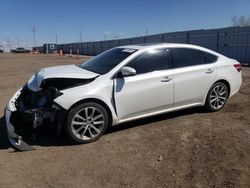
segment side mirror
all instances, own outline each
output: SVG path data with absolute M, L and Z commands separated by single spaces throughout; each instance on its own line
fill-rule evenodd
M 122 76 L 126 77 L 127 76 L 132 76 L 136 75 L 136 70 L 134 68 L 128 67 L 123 67 L 120 72 L 121 72 Z

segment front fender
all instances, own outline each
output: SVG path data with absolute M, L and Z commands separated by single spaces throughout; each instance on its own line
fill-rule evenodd
M 55 103 L 59 105 L 66 110 L 68 110 L 75 104 L 80 101 L 85 100 L 92 99 L 96 99 L 101 101 L 107 105 L 110 110 L 112 114 L 113 120 L 113 122 L 116 122 L 117 118 L 114 107 L 112 91 L 113 89 L 112 85 L 104 87 L 95 87 L 98 89 L 94 89 L 90 84 L 89 86 L 85 86 L 62 91 L 63 94 L 54 100 Z

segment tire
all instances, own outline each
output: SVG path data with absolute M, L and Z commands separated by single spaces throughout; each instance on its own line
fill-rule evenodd
M 207 110 L 211 112 L 215 112 L 221 110 L 225 105 L 229 96 L 229 89 L 225 84 L 221 82 L 217 82 L 212 86 L 208 92 L 206 99 L 205 108 Z
M 88 102 L 79 105 L 71 109 L 69 113 L 68 113 L 66 125 L 66 132 L 71 139 L 76 142 L 81 144 L 93 142 L 100 138 L 106 130 L 108 126 L 109 122 L 109 118 L 106 109 L 102 106 L 96 103 L 92 102 Z

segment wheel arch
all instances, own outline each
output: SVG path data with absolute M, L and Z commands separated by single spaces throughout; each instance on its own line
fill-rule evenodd
M 229 91 L 228 96 L 230 96 L 231 88 L 229 81 L 228 81 L 225 79 L 219 79 L 217 80 L 211 84 L 211 86 L 207 89 L 206 93 L 203 98 L 202 103 L 204 105 L 205 105 L 206 99 L 209 91 L 213 85 L 220 82 L 224 83 L 227 87 Z
M 79 101 L 78 101 L 75 103 L 67 110 L 68 112 L 73 108 L 81 104 L 89 102 L 93 102 L 98 104 L 104 107 L 108 114 L 109 124 L 109 126 L 112 126 L 113 122 L 113 117 L 110 107 L 103 101 L 99 99 L 95 98 L 85 98 L 87 99 L 83 99 Z
M 229 82 L 228 81 L 224 79 L 219 79 L 221 80 L 218 80 L 211 85 L 213 85 L 220 82 L 225 84 L 227 86 L 228 90 L 228 96 L 230 96 L 231 91 L 231 87 Z
M 215 86 L 218 83 L 222 83 L 227 87 L 228 91 L 228 98 L 229 98 L 231 90 L 231 88 L 230 84 L 227 80 L 223 79 L 218 79 L 220 80 L 215 81 L 210 87 L 206 95 L 205 100 L 203 106 L 204 104 L 205 109 L 206 109 L 211 112 L 215 112 L 220 110 L 225 106 L 226 102 L 227 99 L 225 97 L 223 104 L 222 102 L 222 106 L 218 108 L 218 104 L 216 109 L 215 107 L 211 105 L 209 97 L 210 97 L 209 94 Z

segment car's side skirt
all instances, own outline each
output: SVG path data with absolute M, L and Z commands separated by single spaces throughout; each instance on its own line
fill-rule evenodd
M 116 121 L 117 122 L 113 124 L 113 126 L 123 123 L 135 120 L 144 118 L 152 116 L 159 115 L 164 113 L 176 111 L 189 108 L 193 107 L 202 106 L 204 105 L 201 103 L 194 103 L 192 104 L 191 104 L 183 106 L 176 107 L 164 110 L 157 111 L 145 114 L 138 116 L 131 117 L 129 118 L 123 119 Z

